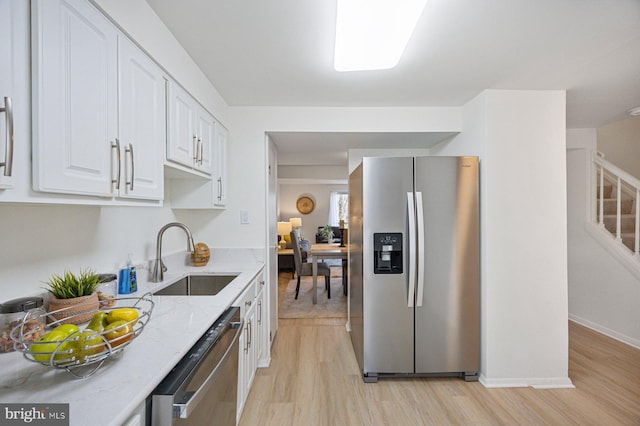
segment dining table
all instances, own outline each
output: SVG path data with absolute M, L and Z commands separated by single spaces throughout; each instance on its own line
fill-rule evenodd
M 348 245 L 330 244 L 322 243 L 320 244 L 312 244 L 309 250 L 309 254 L 312 258 L 312 269 L 313 283 L 312 300 L 313 304 L 317 304 L 317 271 L 318 259 L 341 259 L 343 263 L 348 257 Z M 346 279 L 345 273 L 345 269 L 343 266 L 343 286 Z

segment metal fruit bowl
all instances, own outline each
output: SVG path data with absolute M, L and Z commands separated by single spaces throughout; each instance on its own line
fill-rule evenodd
M 57 320 L 54 315 L 69 308 L 45 313 L 31 312 L 27 313 L 21 322 L 11 330 L 11 335 L 16 351 L 20 351 L 27 360 L 44 365 L 59 369 L 64 369 L 77 378 L 87 378 L 97 371 L 107 358 L 119 353 L 135 339 L 142 331 L 148 322 L 155 304 L 151 293 L 147 293 L 140 297 L 118 297 L 114 299 L 116 303 L 110 307 L 99 309 L 105 313 L 118 308 L 135 308 L 138 312 L 138 318 L 121 325 L 118 329 L 122 329 L 123 333 L 111 341 L 105 336 L 107 332 L 100 333 L 90 329 L 86 329 L 86 324 L 79 325 L 80 331 L 73 333 L 61 340 L 54 340 L 40 343 L 32 334 L 37 333 L 43 334 L 42 330 L 27 326 L 44 317 L 50 321 L 45 328 L 44 333 L 48 332 L 77 315 L 86 315 L 86 309 L 73 315 L 66 315 L 63 319 Z M 46 345 L 46 350 L 41 350 Z

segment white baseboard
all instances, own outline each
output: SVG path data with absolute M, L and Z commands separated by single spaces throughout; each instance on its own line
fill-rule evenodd
M 544 378 L 519 378 L 497 379 L 489 379 L 483 374 L 481 374 L 479 380 L 486 388 L 501 388 L 524 387 L 531 387 L 537 389 L 575 388 L 570 378 L 566 377 Z
M 631 337 L 615 331 L 606 327 L 581 317 L 569 313 L 569 320 L 573 321 L 588 328 L 612 338 L 635 348 L 640 349 L 640 340 Z

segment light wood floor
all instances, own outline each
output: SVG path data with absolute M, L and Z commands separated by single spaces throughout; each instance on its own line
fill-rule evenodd
M 569 375 L 576 389 L 537 390 L 529 388 L 486 389 L 479 383 L 468 383 L 456 378 L 402 379 L 381 379 L 377 384 L 365 384 L 361 379 L 349 337 L 342 319 L 308 320 L 280 320 L 278 334 L 272 348 L 271 367 L 258 371 L 241 419 L 240 425 L 392 425 L 495 424 L 578 425 L 640 425 L 640 351 L 571 322 L 569 326 L 570 342 L 570 356 Z

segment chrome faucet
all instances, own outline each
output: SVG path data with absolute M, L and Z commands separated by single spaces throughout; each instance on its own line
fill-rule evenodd
M 169 228 L 174 227 L 178 227 L 184 230 L 187 235 L 187 250 L 191 252 L 195 251 L 195 246 L 191 232 L 187 226 L 181 223 L 175 222 L 166 224 L 160 229 L 157 236 L 156 251 L 156 258 L 154 262 L 150 279 L 151 282 L 161 282 L 163 279 L 163 274 L 167 269 L 162 260 L 162 237 L 164 232 Z

